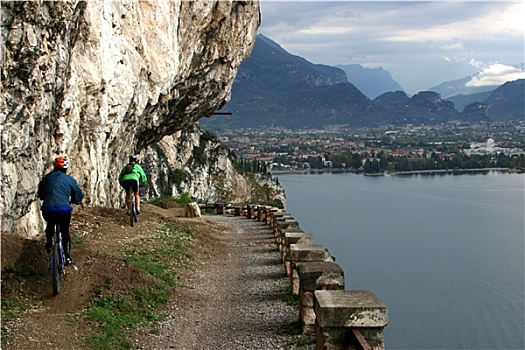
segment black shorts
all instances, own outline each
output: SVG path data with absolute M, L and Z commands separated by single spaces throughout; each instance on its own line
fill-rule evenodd
M 139 190 L 139 185 L 137 180 L 130 179 L 128 180 L 124 180 L 123 183 L 123 187 L 127 193 L 128 192 L 129 192 L 130 187 L 136 194 Z

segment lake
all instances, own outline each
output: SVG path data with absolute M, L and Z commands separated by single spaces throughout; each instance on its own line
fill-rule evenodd
M 377 295 L 388 307 L 389 323 L 385 330 L 385 345 L 387 349 L 524 349 L 524 249 L 524 179 L 523 175 L 492 171 L 485 174 L 380 176 L 372 177 L 349 173 L 328 173 L 277 176 L 285 190 L 287 199 L 286 211 L 296 219 L 304 231 L 313 233 L 314 242 L 325 246 L 345 272 L 346 289 L 367 289 Z

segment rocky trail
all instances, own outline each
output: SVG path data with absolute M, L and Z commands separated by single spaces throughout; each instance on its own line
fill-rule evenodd
M 130 334 L 131 349 L 315 349 L 315 340 L 298 334 L 298 308 L 289 299 L 289 284 L 270 228 L 266 224 L 243 217 L 224 215 L 206 215 L 201 218 L 179 218 L 174 216 L 175 208 L 165 208 L 144 204 L 138 225 L 130 228 L 123 210 L 108 208 L 78 208 L 74 214 L 71 229 L 74 237 L 72 252 L 76 267 L 69 267 L 61 295 L 52 295 L 51 277 L 47 269 L 48 257 L 43 248 L 44 239 L 43 234 L 31 240 L 12 235 L 2 234 L 2 302 L 15 298 L 23 302 L 25 310 L 13 317 L 2 315 L 2 349 L 86 349 L 85 336 L 95 326 L 83 316 L 83 312 L 100 288 L 110 288 L 117 296 L 130 288 L 147 284 L 125 260 L 115 258 L 128 244 L 148 235 L 161 227 L 168 225 L 191 229 L 197 238 L 192 251 L 193 257 L 184 263 L 188 266 L 180 272 L 180 284 L 168 304 L 157 311 L 167 315 L 154 332 L 144 327 L 124 330 Z

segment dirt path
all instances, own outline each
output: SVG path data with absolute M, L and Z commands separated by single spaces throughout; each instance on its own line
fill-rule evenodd
M 159 336 L 152 337 L 141 343 L 142 349 L 167 349 L 171 347 L 178 349 L 290 349 L 290 335 L 298 317 L 296 306 L 287 304 L 288 282 L 275 245 L 272 232 L 266 224 L 240 217 L 224 216 L 210 216 L 205 219 L 225 226 L 225 230 L 215 238 L 225 247 L 215 261 L 203 262 L 199 269 L 191 277 L 191 289 L 181 291 L 186 297 L 178 298 L 172 306 L 173 310 L 169 320 L 165 323 Z
M 29 240 L 10 235 L 2 235 L 2 296 L 16 296 L 26 302 L 27 310 L 18 317 L 2 324 L 2 349 L 84 349 L 82 339 L 91 326 L 79 315 L 92 297 L 95 289 L 110 282 L 115 290 L 124 290 L 137 282 L 133 271 L 127 264 L 105 257 L 105 253 L 113 253 L 122 249 L 124 244 L 167 224 L 191 228 L 199 238 L 200 246 L 195 248 L 194 257 L 189 263 L 191 268 L 182 277 L 181 283 L 187 287 L 178 289 L 171 303 L 167 306 L 168 318 L 161 326 L 159 334 L 146 334 L 138 329 L 132 347 L 136 349 L 293 349 L 298 337 L 291 334 L 297 331 L 298 307 L 288 303 L 289 285 L 268 225 L 243 217 L 227 216 L 207 216 L 195 219 L 174 218 L 172 210 L 143 204 L 139 225 L 131 229 L 122 211 L 106 208 L 93 208 L 80 210 L 73 215 L 72 232 L 82 240 L 73 247 L 72 253 L 77 269 L 70 269 L 62 294 L 53 297 L 47 269 L 47 256 L 43 251 L 43 240 Z M 22 277 L 16 266 L 29 266 L 35 268 Z M 310 343 L 300 349 L 314 349 L 313 339 L 303 337 L 302 342 Z

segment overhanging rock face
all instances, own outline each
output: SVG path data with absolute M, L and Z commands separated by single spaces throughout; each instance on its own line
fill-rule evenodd
M 167 136 L 171 135 L 220 109 L 230 98 L 231 87 L 239 66 L 249 55 L 255 40 L 260 19 L 258 2 L 204 1 L 52 1 L 2 2 L 2 112 L 0 119 L 2 130 L 1 200 L 2 231 L 17 232 L 30 236 L 39 232 L 39 202 L 34 199 L 38 182 L 50 169 L 50 162 L 56 155 L 67 155 L 71 161 L 71 173 L 85 192 L 87 205 L 115 206 L 119 203 L 118 172 L 130 153 L 141 153 Z

